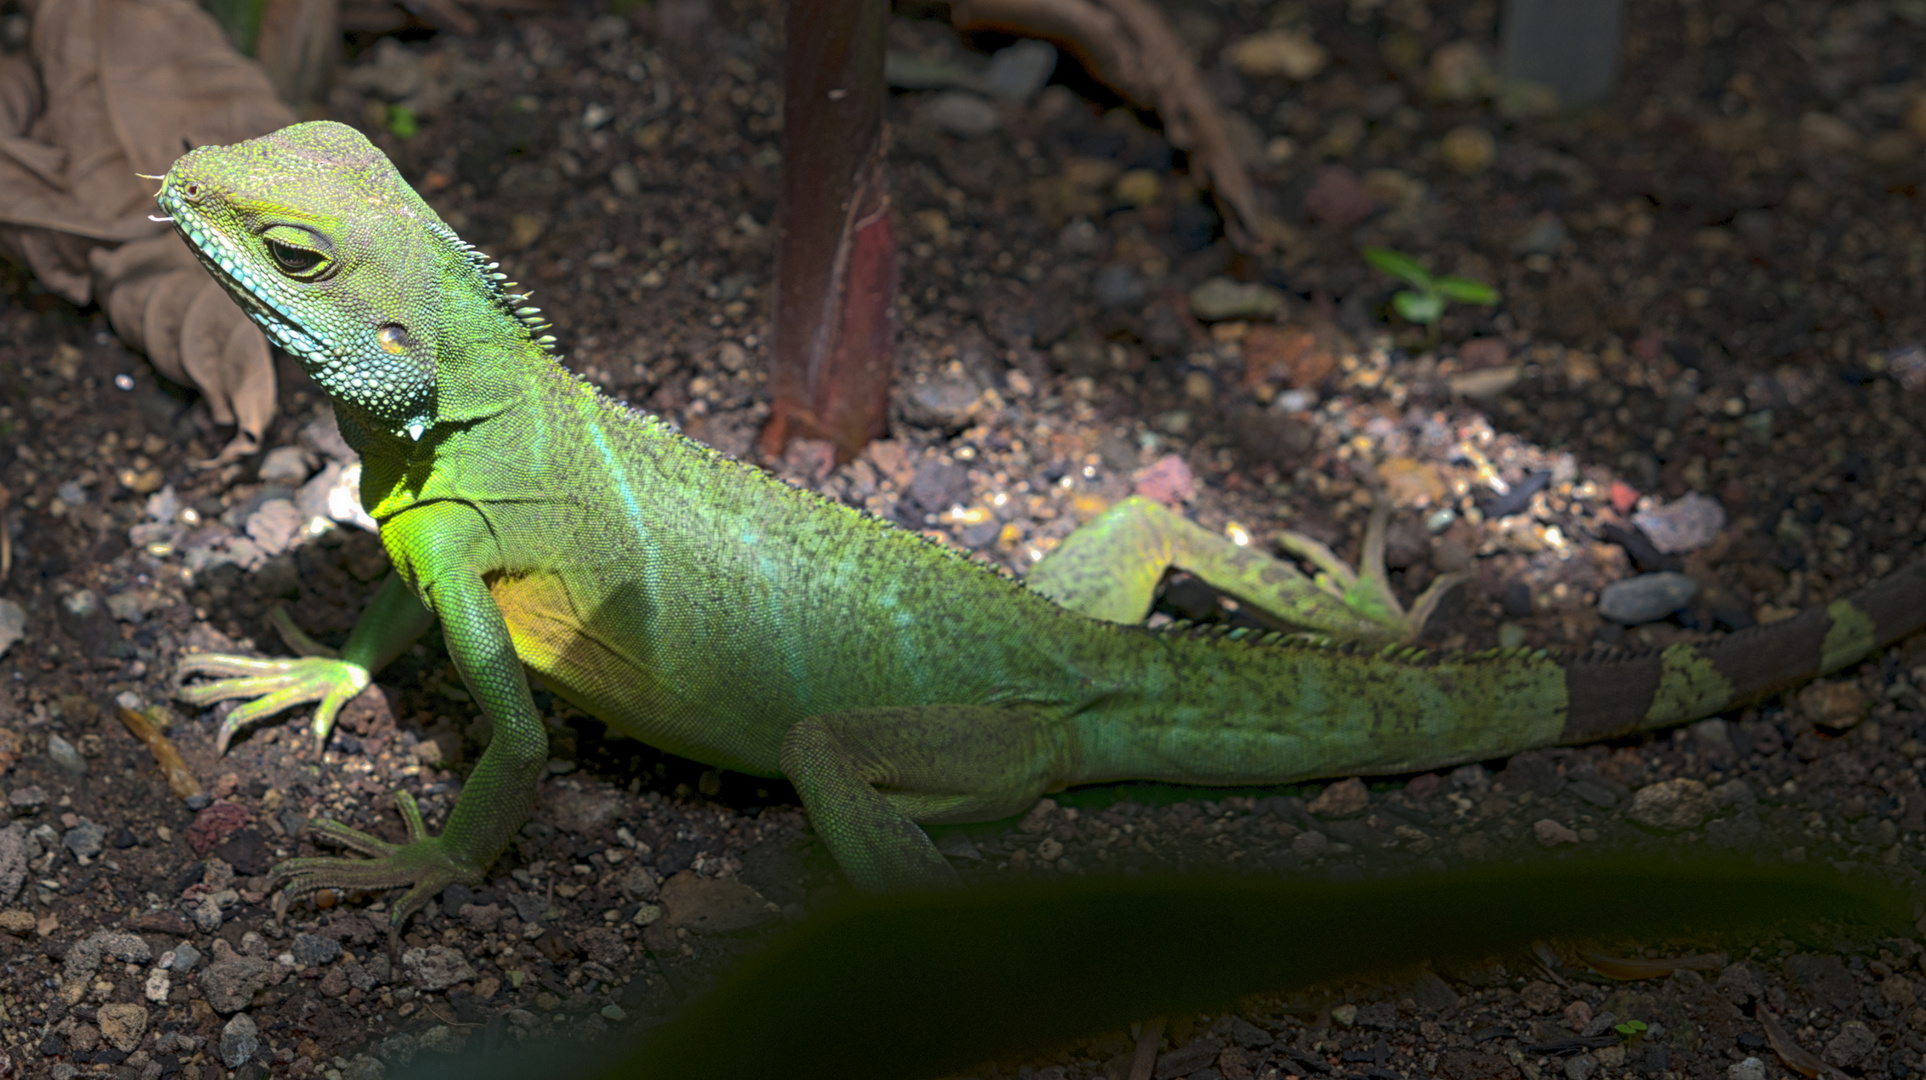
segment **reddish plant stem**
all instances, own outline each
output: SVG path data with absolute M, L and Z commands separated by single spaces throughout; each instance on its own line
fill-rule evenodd
M 889 9 L 883 0 L 792 0 L 787 9 L 782 188 L 779 196 L 771 420 L 761 435 L 761 452 L 772 459 L 794 438 L 828 439 L 840 463 L 854 457 L 868 441 L 885 433 L 894 336 L 895 246 L 884 166 L 884 30 Z

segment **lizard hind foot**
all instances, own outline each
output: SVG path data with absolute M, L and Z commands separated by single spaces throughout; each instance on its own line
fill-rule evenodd
M 394 799 L 408 829 L 409 839 L 399 845 L 328 819 L 312 819 L 308 826 L 320 837 L 368 857 L 364 858 L 329 856 L 302 857 L 283 861 L 272 870 L 270 878 L 281 886 L 275 902 L 278 911 L 294 901 L 324 889 L 371 892 L 404 887 L 409 890 L 390 908 L 390 928 L 396 928 L 450 884 L 479 882 L 483 874 L 451 857 L 437 838 L 428 834 L 414 798 L 405 792 L 397 791 Z

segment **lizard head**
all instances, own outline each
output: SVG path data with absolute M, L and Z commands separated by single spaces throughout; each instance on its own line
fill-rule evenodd
M 458 237 L 409 186 L 385 155 L 356 130 L 333 122 L 311 122 L 229 146 L 201 146 L 177 160 L 164 177 L 156 200 L 199 259 L 274 342 L 288 352 L 357 424 L 416 441 L 441 418 L 437 398 L 443 373 L 443 324 L 457 324 L 453 309 L 478 300 L 506 314 L 525 337 L 534 319 L 516 316 L 493 264 Z

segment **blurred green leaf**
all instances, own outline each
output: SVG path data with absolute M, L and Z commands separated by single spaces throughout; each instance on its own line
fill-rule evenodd
M 419 117 L 414 109 L 405 105 L 396 104 L 390 106 L 388 111 L 387 126 L 390 132 L 400 139 L 410 139 L 419 133 Z
M 1446 301 L 1437 293 L 1407 291 L 1399 291 L 1393 298 L 1393 308 L 1403 317 L 1411 322 L 1427 325 L 1437 322 L 1441 318 Z
M 1377 269 L 1421 288 L 1429 289 L 1433 282 L 1431 274 L 1415 258 L 1393 250 L 1373 247 L 1364 249 L 1362 253 L 1367 262 Z
M 1408 878 L 1332 883 L 1249 876 L 1004 882 L 954 891 L 848 898 L 773 937 L 638 1045 L 549 1042 L 495 1046 L 472 1036 L 463 1055 L 424 1054 L 391 1075 L 413 1080 L 525 1080 L 529 1075 L 574 1080 L 761 1080 L 901 1080 L 956 1075 L 985 1060 L 1032 1054 L 1160 1013 L 1215 1011 L 1250 993 L 1291 989 L 1431 962 L 1461 963 L 1549 938 L 1637 935 L 1644 942 L 1675 934 L 1758 937 L 1762 925 L 1856 922 L 1867 927 L 1908 928 L 1911 906 L 1905 895 L 1825 871 L 1703 859 L 1679 865 L 1646 860 L 1606 859 L 1493 867 Z M 1047 984 L 1048 995 L 1022 991 Z
M 1436 290 L 1448 299 L 1466 303 L 1484 305 L 1498 303 L 1501 294 L 1494 288 L 1474 279 L 1453 275 L 1436 278 L 1435 285 Z

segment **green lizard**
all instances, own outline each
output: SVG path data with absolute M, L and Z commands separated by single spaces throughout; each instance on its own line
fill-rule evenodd
M 395 793 L 411 839 L 399 845 L 323 820 L 319 833 L 369 858 L 298 858 L 276 869 L 290 896 L 323 888 L 409 888 L 390 914 L 396 924 L 451 882 L 478 880 L 526 820 L 546 758 L 546 739 L 524 671 L 621 732 L 713 766 L 791 780 L 840 868 L 862 889 L 889 890 L 951 883 L 955 875 L 918 824 L 997 820 L 1069 785 L 1137 778 L 1201 784 L 1244 784 L 1420 770 L 1691 721 L 1853 663 L 1926 622 L 1926 562 L 1774 626 L 1649 654 L 1565 657 L 1530 651 L 1434 656 L 1406 646 L 1439 592 L 1405 614 L 1384 582 L 1381 520 L 1367 542 L 1362 577 L 1307 541 L 1295 549 L 1323 571 L 1316 580 L 1143 500 L 1126 500 L 1069 539 L 1022 584 L 908 532 L 772 478 L 612 401 L 559 365 L 536 308 L 432 212 L 375 146 L 348 127 L 320 121 L 181 157 L 165 175 L 157 201 L 209 269 L 332 399 L 343 435 L 364 459 L 361 494 L 395 566 L 336 658 L 184 657 L 179 674 L 221 677 L 183 691 L 193 703 L 252 697 L 220 725 L 220 747 L 250 721 L 314 701 L 313 739 L 324 743 L 340 708 L 438 618 L 452 659 L 494 733 L 439 835 L 429 835 L 408 793 Z M 1318 636 L 1245 635 L 1140 627 L 1160 577 L 1173 564 Z

